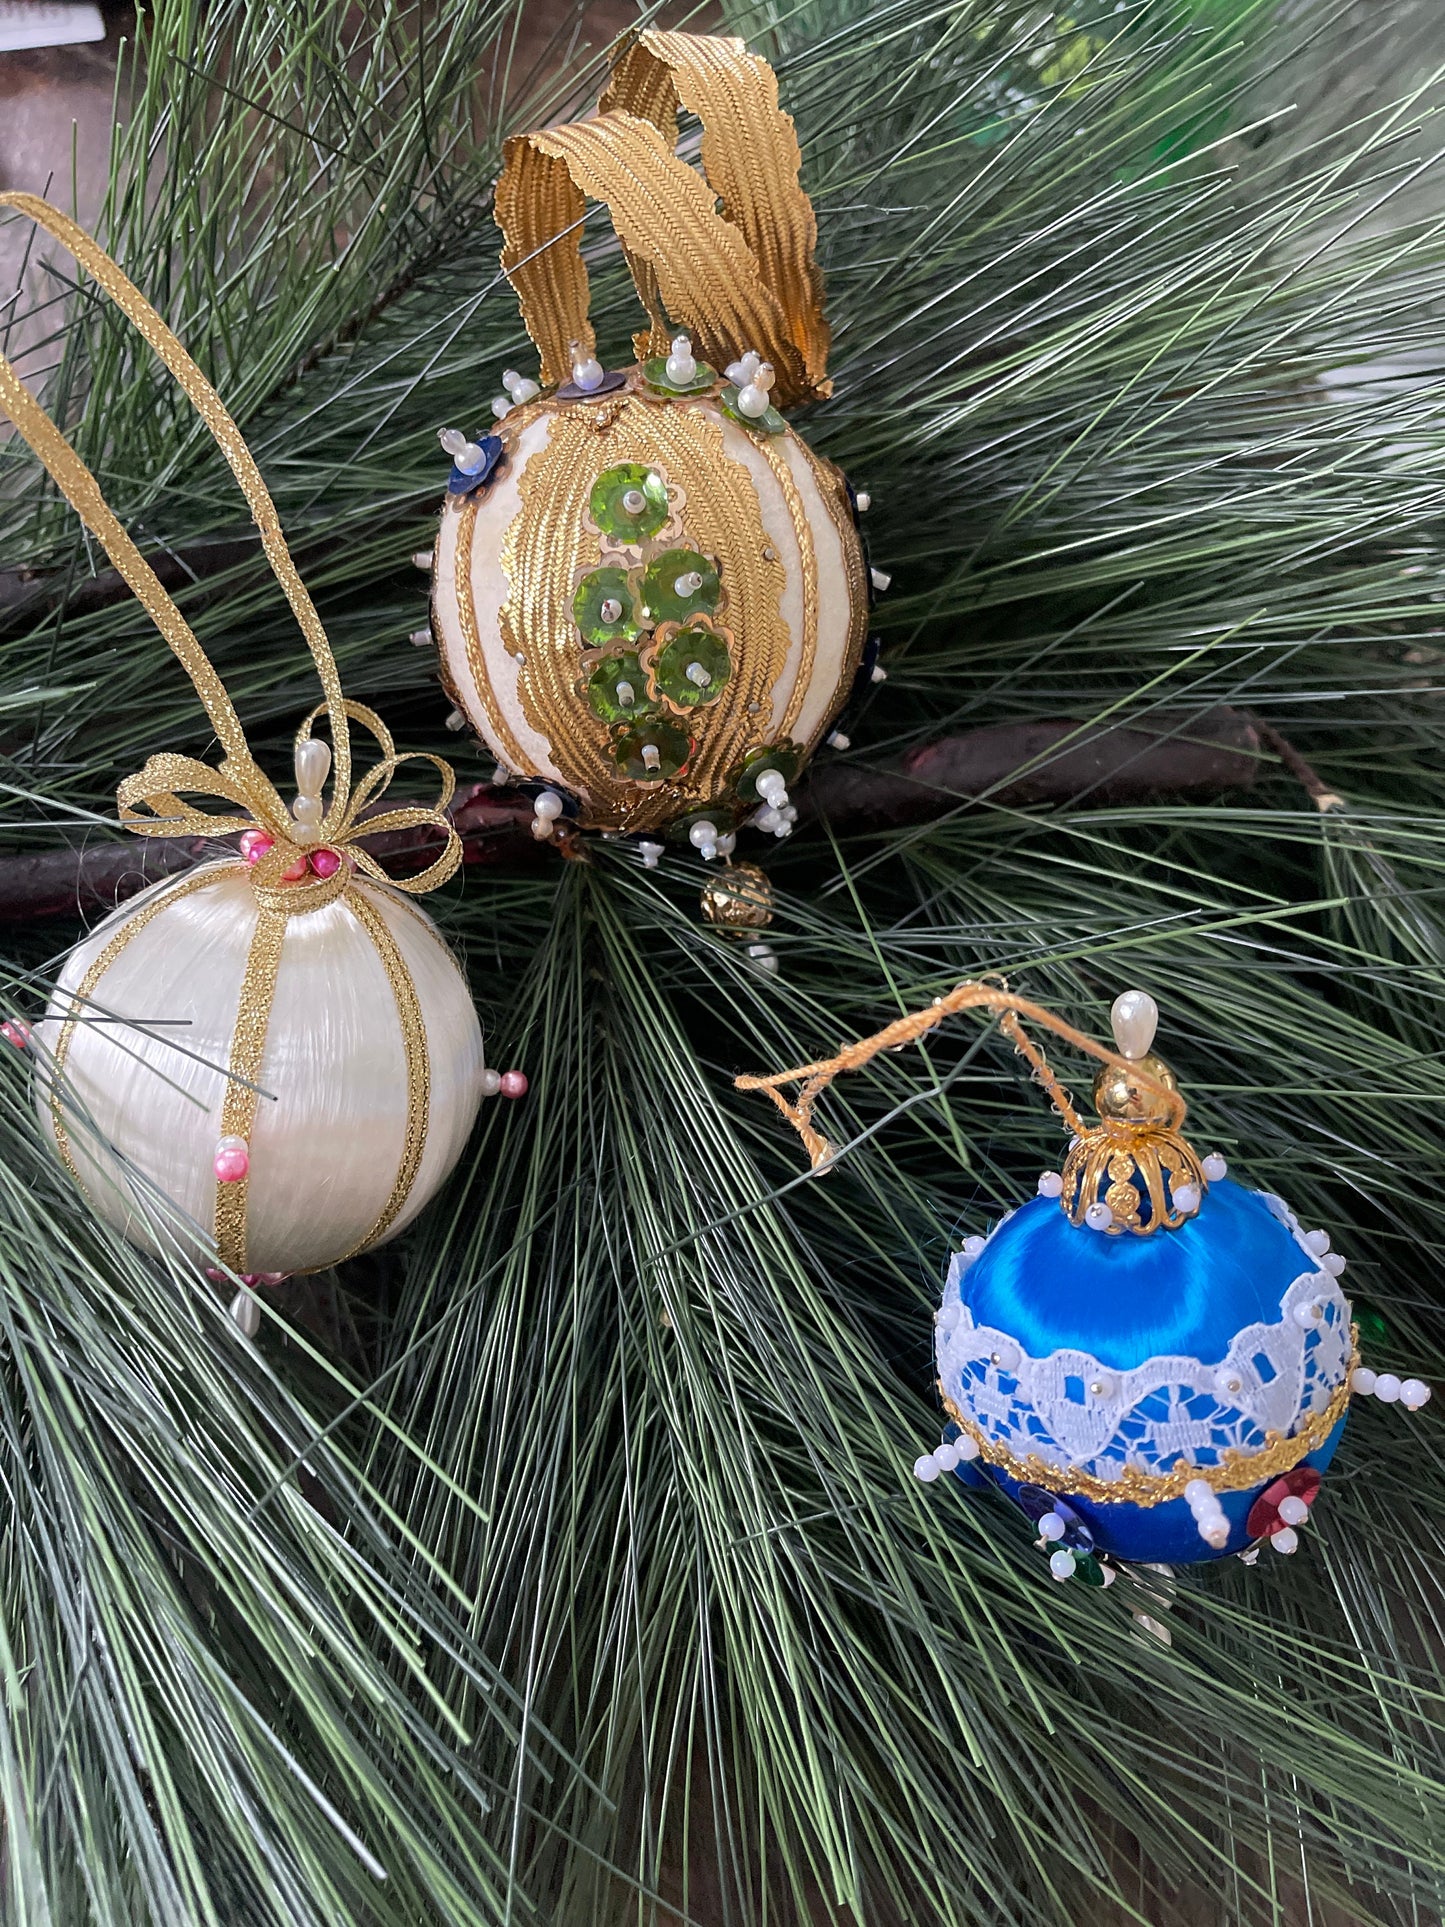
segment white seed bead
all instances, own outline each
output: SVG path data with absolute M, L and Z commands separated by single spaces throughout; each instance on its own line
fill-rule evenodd
M 736 847 L 736 833 L 731 832 L 718 837 L 716 847 L 718 854 L 726 857 L 732 855 Z
M 508 396 L 500 396 L 492 398 L 491 407 L 494 419 L 499 421 L 504 419 L 510 412 L 514 404 Z
M 1313 1229 L 1303 1234 L 1302 1242 L 1313 1255 L 1322 1257 L 1328 1250 L 1331 1242 L 1329 1233 L 1322 1229 Z
M 879 593 L 885 593 L 891 585 L 891 575 L 875 568 L 870 568 L 870 577 L 874 590 Z
M 1400 1379 L 1394 1374 L 1386 1373 L 1377 1375 L 1374 1387 L 1374 1395 L 1383 1402 L 1388 1403 L 1396 1402 L 1400 1399 L 1402 1387 Z
M 1114 1215 L 1110 1207 L 1102 1201 L 1096 1201 L 1087 1207 L 1085 1214 L 1085 1222 L 1088 1227 L 1097 1231 L 1107 1230 L 1114 1223 Z
M 960 1462 L 968 1463 L 977 1459 L 980 1453 L 980 1448 L 977 1442 L 968 1433 L 962 1433 L 955 1442 Z
M 778 973 L 780 967 L 778 958 L 769 945 L 760 942 L 748 945 L 746 954 L 755 968 L 766 974 L 773 975 Z
M 655 744 L 648 743 L 642 746 L 641 759 L 645 768 L 649 770 L 657 769 L 660 765 L 660 752 Z
M 1065 1520 L 1056 1512 L 1051 1512 L 1042 1516 L 1038 1522 L 1039 1535 L 1046 1541 L 1053 1541 L 1061 1539 L 1066 1529 Z
M 685 672 L 687 680 L 696 687 L 701 688 L 706 686 L 711 679 L 706 667 L 695 661 L 687 665 Z
M 1292 1316 L 1295 1323 L 1305 1330 L 1319 1323 L 1323 1315 L 1323 1307 L 1319 1300 L 1308 1300 L 1297 1304 L 1293 1309 Z
M 625 708 L 631 708 L 635 702 L 635 687 L 628 681 L 620 679 L 616 686 L 616 696 L 619 706 Z
M 1377 1375 L 1373 1370 L 1365 1367 L 1358 1367 L 1350 1375 L 1350 1385 L 1352 1392 L 1364 1396 L 1372 1395 L 1376 1389 Z
M 479 1081 L 482 1095 L 489 1097 L 496 1096 L 500 1090 L 501 1084 L 501 1074 L 493 1069 L 487 1068 L 482 1071 Z
M 867 513 L 871 507 L 871 496 L 868 492 L 859 490 L 855 492 L 855 504 L 859 513 Z
M 920 1456 L 914 1463 L 914 1474 L 921 1482 L 930 1483 L 937 1479 L 942 1469 L 934 1454 Z
M 448 730 L 458 734 L 467 728 L 467 718 L 460 709 L 454 708 L 449 713 L 445 721 L 445 725 Z
M 851 747 L 851 738 L 840 730 L 833 730 L 826 738 L 827 746 L 837 751 L 845 751 Z
M 601 603 L 599 613 L 603 622 L 609 625 L 617 624 L 623 613 L 623 606 L 621 600 L 615 597 L 606 597 Z
M 1286 1525 L 1270 1535 L 1270 1543 L 1276 1552 L 1286 1555 L 1293 1554 L 1298 1548 L 1298 1535 L 1292 1527 Z
M 1113 1584 L 1116 1576 L 1114 1568 L 1107 1563 L 1100 1562 L 1100 1571 L 1102 1579 L 1102 1583 L 1105 1588 Z
M 232 1134 L 218 1138 L 215 1149 L 218 1155 L 224 1152 L 248 1151 L 248 1142 L 244 1137 Z
M 1202 1168 L 1205 1179 L 1212 1183 L 1222 1181 L 1227 1174 L 1228 1167 L 1224 1158 L 1216 1153 L 1211 1153 L 1202 1160 Z
M 888 680 L 888 673 L 880 663 L 875 663 L 871 671 L 870 679 L 873 684 L 882 684 Z
M 1309 1507 L 1306 1501 L 1298 1495 L 1290 1494 L 1281 1500 L 1277 1508 L 1278 1515 L 1285 1525 L 1293 1527 L 1303 1525 L 1309 1519 Z
M 430 573 L 434 566 L 434 557 L 432 551 L 427 550 L 413 552 L 411 558 L 413 566 L 424 572 Z
M 647 507 L 647 499 L 642 490 L 634 487 L 625 490 L 622 496 L 622 506 L 629 515 L 635 517 L 640 516 Z
M 1063 1181 L 1061 1174 L 1055 1171 L 1045 1171 L 1038 1177 L 1037 1188 L 1038 1194 L 1047 1199 L 1057 1199 L 1062 1195 Z
M 1431 1387 L 1423 1381 L 1413 1378 L 1402 1381 L 1400 1392 L 1400 1402 L 1412 1411 L 1420 1409 L 1431 1398 Z
M 412 645 L 419 648 L 432 646 L 434 639 L 430 627 L 409 631 L 408 640 Z
M 1183 1495 L 1192 1509 L 1210 1505 L 1216 1500 L 1212 1486 L 1204 1479 L 1198 1478 L 1187 1482 Z
M 254 1338 L 260 1329 L 261 1314 L 258 1302 L 250 1292 L 243 1291 L 236 1294 L 229 1308 L 229 1315 L 241 1332 L 248 1338 Z
M 534 814 L 544 820 L 555 820 L 563 814 L 564 805 L 562 797 L 552 790 L 543 790 L 536 798 L 534 804 Z
M 1073 1553 L 1061 1548 L 1050 1556 L 1049 1565 L 1052 1576 L 1059 1581 L 1064 1581 L 1073 1576 L 1075 1569 L 1075 1559 Z
M 1199 1532 L 1204 1541 L 1216 1550 L 1221 1550 L 1227 1544 L 1231 1530 L 1227 1520 L 1220 1512 L 1199 1521 Z
M 1172 1201 L 1175 1209 L 1179 1212 L 1187 1214 L 1197 1210 L 1201 1201 L 1201 1194 L 1196 1186 L 1187 1182 L 1174 1185 L 1172 1193 Z

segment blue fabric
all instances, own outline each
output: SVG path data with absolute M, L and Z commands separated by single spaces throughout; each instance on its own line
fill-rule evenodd
M 1032 1199 L 995 1232 L 961 1280 L 961 1296 L 976 1321 L 1007 1333 L 1031 1356 L 1039 1359 L 1063 1348 L 1084 1350 L 1113 1369 L 1129 1370 L 1157 1356 L 1184 1355 L 1208 1363 L 1222 1361 L 1236 1333 L 1253 1322 L 1277 1323 L 1284 1291 L 1311 1263 L 1260 1195 L 1225 1178 L 1209 1186 L 1197 1215 L 1177 1230 L 1112 1236 L 1071 1224 L 1056 1200 Z
M 1256 1499 L 1272 1480 L 1263 1480 L 1246 1491 L 1220 1493 L 1220 1503 L 1232 1530 L 1227 1544 L 1216 1551 L 1202 1539 L 1188 1503 L 1181 1499 L 1146 1508 L 1132 1503 L 1096 1503 L 1069 1493 L 1066 1504 L 1083 1519 L 1094 1537 L 1095 1548 L 1128 1562 L 1184 1564 L 1228 1556 L 1244 1549 L 1250 1542 L 1244 1523 Z M 980 1470 L 980 1460 L 955 1469 L 963 1483 L 977 1486 L 992 1482 L 1016 1502 L 1017 1483 L 993 1466 Z M 1301 1462 L 1323 1473 L 1333 1456 L 1346 1421 L 1343 1415 L 1321 1447 Z

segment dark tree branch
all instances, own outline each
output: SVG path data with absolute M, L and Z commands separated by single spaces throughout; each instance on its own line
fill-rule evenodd
M 833 761 L 817 765 L 799 792 L 800 821 L 825 818 L 833 829 L 854 834 L 928 820 L 970 803 L 1016 808 L 1056 803 L 1105 805 L 1184 797 L 1207 798 L 1251 787 L 1259 762 L 1260 731 L 1243 713 L 1223 707 L 1186 720 L 1159 717 L 1149 725 L 1092 729 L 1070 721 L 1040 721 L 981 728 L 920 746 L 888 767 Z M 128 838 L 36 853 L 0 856 L 0 921 L 28 922 L 105 910 L 159 878 L 179 872 L 230 845 L 204 839 Z M 531 799 L 518 793 L 476 784 L 458 793 L 451 811 L 469 865 L 514 867 L 548 861 L 551 846 L 531 836 Z M 396 874 L 425 867 L 435 854 L 437 840 L 401 831 L 367 840 L 369 851 Z

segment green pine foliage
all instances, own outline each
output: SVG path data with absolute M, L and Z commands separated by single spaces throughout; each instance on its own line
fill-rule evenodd
M 964 806 L 907 830 L 808 834 L 766 856 L 778 895 L 775 978 L 697 916 L 701 865 L 676 852 L 651 874 L 618 848 L 519 874 L 472 867 L 428 904 L 467 959 L 495 1064 L 527 1067 L 528 1102 L 489 1108 L 449 1190 L 397 1245 L 290 1299 L 248 1346 L 204 1280 L 129 1252 L 91 1219 L 44 1150 L 19 1054 L 0 1067 L 0 1784 L 5 1919 L 31 1927 L 492 1927 L 503 1922 L 1234 1923 L 1429 1921 L 1445 1899 L 1444 1467 L 1436 1412 L 1357 1411 L 1299 1555 L 1058 1587 L 1003 1502 L 914 1481 L 911 1460 L 936 1440 L 929 1319 L 949 1246 L 1017 1201 L 1059 1151 L 1058 1125 L 995 1030 L 970 1018 L 834 1087 L 821 1121 L 844 1155 L 818 1180 L 770 1106 L 732 1091 L 733 1075 L 807 1060 L 986 969 L 1097 1032 L 1114 991 L 1135 982 L 1157 996 L 1200 1141 L 1334 1230 L 1378 1367 L 1439 1369 L 1445 1229 L 1445 951 L 1441 306 L 1445 285 L 1427 7 L 922 0 L 723 9 L 777 61 L 820 216 L 838 393 L 799 425 L 875 497 L 868 536 L 896 583 L 879 614 L 889 677 L 849 728 L 860 768 L 951 730 L 1032 717 L 1147 720 L 1182 733 L 1219 702 L 1255 710 L 1306 754 L 1345 806 L 1325 812 L 1265 755 L 1254 791 L 1203 805 Z M 251 440 L 355 695 L 476 781 L 491 763 L 447 734 L 430 661 L 408 645 L 441 478 L 434 428 L 482 423 L 502 365 L 530 365 L 487 206 L 503 137 L 595 99 L 612 23 L 578 5 L 549 39 L 519 2 L 157 0 L 125 77 L 104 238 L 205 364 Z M 10 318 L 118 513 L 200 578 L 180 596 L 274 769 L 314 689 L 224 466 L 135 340 L 41 243 Z M 199 707 L 137 607 L 87 595 L 95 557 L 23 448 L 0 443 L 5 565 L 40 573 L 3 625 L 3 838 L 12 851 L 114 834 L 114 783 L 160 747 L 206 752 Z M 5 1002 L 33 1015 L 65 930 L 7 931 Z M 616 252 L 592 224 L 604 344 L 621 354 L 634 316 Z M 1138 1629 L 1133 1608 L 1169 1621 L 1170 1647 Z

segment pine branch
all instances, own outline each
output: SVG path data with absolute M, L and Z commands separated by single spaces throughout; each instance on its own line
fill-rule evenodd
M 1258 760 L 1258 727 L 1240 712 L 1222 707 L 1184 723 L 1102 729 L 1063 720 L 989 726 L 917 746 L 891 767 L 836 762 L 815 768 L 799 794 L 801 822 L 825 821 L 835 830 L 860 834 L 928 820 L 960 807 L 1025 808 L 1051 804 L 1117 805 L 1159 796 L 1204 798 L 1252 787 Z M 233 840 L 146 838 L 0 857 L 0 922 L 27 923 L 110 908 L 152 883 L 233 848 Z M 533 838 L 531 798 L 478 783 L 458 793 L 450 812 L 468 864 L 490 867 L 533 865 L 552 847 Z M 397 873 L 423 869 L 435 856 L 436 841 L 397 831 L 365 840 L 370 853 Z

